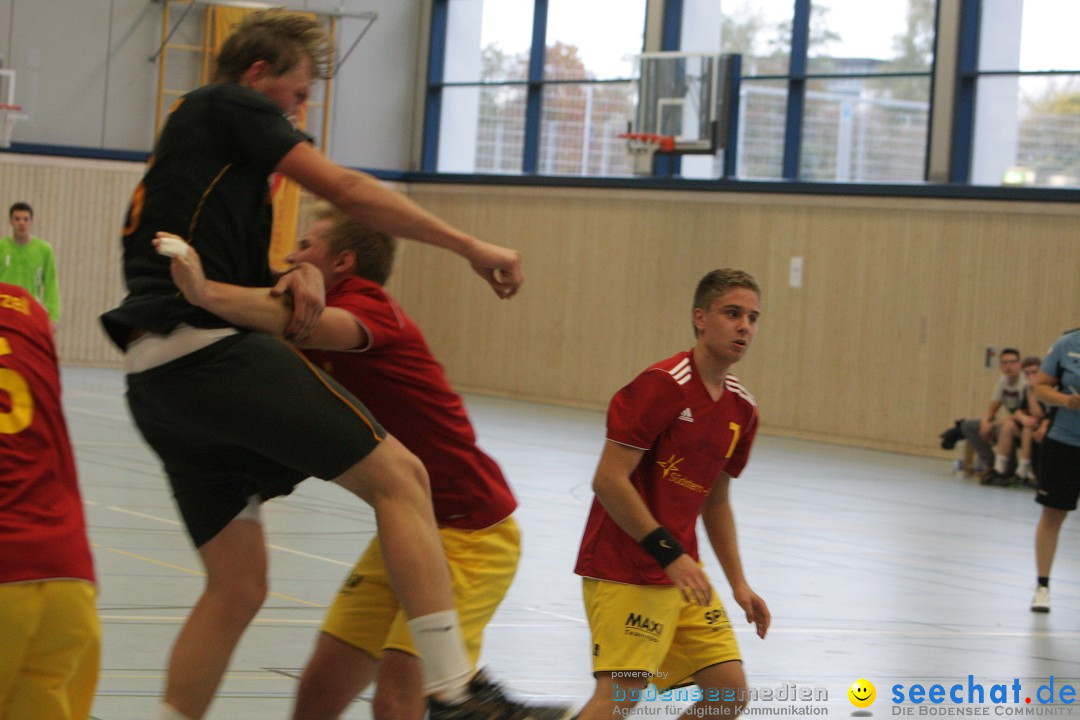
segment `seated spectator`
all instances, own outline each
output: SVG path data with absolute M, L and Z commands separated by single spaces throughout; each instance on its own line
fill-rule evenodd
M 1045 406 L 1037 400 L 1026 384 L 1020 406 L 1001 424 L 998 442 L 995 448 L 995 461 L 990 484 L 1003 485 L 1018 482 L 1028 487 L 1036 487 L 1035 456 L 1049 426 L 1050 420 Z M 1036 356 L 1029 356 L 1022 361 L 1022 372 L 1027 383 L 1032 383 L 1039 370 L 1042 361 Z M 1007 473 L 1009 459 L 1015 449 L 1017 438 L 1019 438 L 1018 462 L 1015 475 Z
M 995 452 L 994 445 L 999 437 L 1001 426 L 1008 418 L 998 419 L 998 413 L 1003 407 L 1009 416 L 1020 407 L 1025 382 L 1021 372 L 1020 352 L 1014 348 L 1004 348 L 999 355 L 999 365 L 1002 375 L 993 389 L 989 405 L 981 418 L 964 419 L 960 427 L 963 436 L 968 445 L 975 453 L 985 469 L 980 478 L 982 484 L 990 484 L 994 479 Z

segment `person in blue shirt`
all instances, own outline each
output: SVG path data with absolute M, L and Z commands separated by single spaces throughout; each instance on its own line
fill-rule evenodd
M 1037 399 L 1051 408 L 1053 418 L 1043 443 L 1036 500 L 1044 507 L 1036 530 L 1035 543 L 1038 584 L 1030 609 L 1035 612 L 1050 612 L 1049 577 L 1062 524 L 1068 512 L 1076 509 L 1080 490 L 1080 327 L 1065 333 L 1052 345 L 1034 379 L 1034 392 Z

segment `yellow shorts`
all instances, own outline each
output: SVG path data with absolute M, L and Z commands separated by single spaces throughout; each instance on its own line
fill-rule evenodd
M 478 661 L 483 631 L 513 581 L 520 554 L 520 534 L 515 519 L 509 517 L 499 523 L 483 530 L 439 529 L 450 569 L 455 603 L 467 649 L 474 663 Z M 325 619 L 322 630 L 338 639 L 363 651 L 378 660 L 386 648 L 417 655 L 407 623 L 408 618 L 391 589 L 383 560 L 379 540 L 377 536 L 368 547 L 341 588 Z
M 95 604 L 96 590 L 95 585 L 79 580 L 50 580 L 45 581 L 0 585 L 0 636 L 4 648 L 0 652 L 0 718 L 7 720 L 27 720 L 39 718 L 62 720 L 86 719 L 89 715 L 99 674 L 101 633 Z
M 644 672 L 660 691 L 692 683 L 694 674 L 710 665 L 741 659 L 731 624 L 714 588 L 711 603 L 708 607 L 686 602 L 678 589 L 672 586 L 652 586 L 634 585 L 583 578 L 583 593 L 591 634 L 594 672 Z

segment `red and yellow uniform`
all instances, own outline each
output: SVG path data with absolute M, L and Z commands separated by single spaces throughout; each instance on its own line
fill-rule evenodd
M 327 291 L 327 306 L 348 310 L 365 330 L 369 343 L 353 351 L 305 351 L 313 361 L 362 401 L 383 426 L 421 459 L 428 471 L 435 513 L 451 569 L 456 603 L 468 651 L 477 660 L 482 632 L 512 581 L 519 555 L 519 533 L 511 515 L 517 503 L 497 463 L 476 446 L 476 437 L 460 396 L 453 391 L 418 327 L 379 284 L 353 275 Z M 340 591 L 322 630 L 378 658 L 384 648 L 393 648 L 414 654 L 404 612 L 400 610 L 389 584 L 376 538 L 365 552 Z
M 24 289 L 0 282 L 0 635 L 5 641 L 0 657 L 0 718 L 48 717 L 61 719 L 88 716 L 97 677 L 100 647 L 100 631 L 94 604 L 95 578 L 70 440 L 61 407 L 59 371 L 47 313 Z
M 657 521 L 673 535 L 691 558 L 700 563 L 695 525 L 706 498 L 720 472 L 736 478 L 746 465 L 758 425 L 757 404 L 734 376 L 727 374 L 722 395 L 714 401 L 697 375 L 691 351 L 685 351 L 649 367 L 613 397 L 607 415 L 607 440 L 643 451 L 642 459 L 630 476 L 631 482 Z M 645 671 L 662 688 L 685 683 L 691 674 L 707 665 L 739 658 L 730 624 L 714 590 L 712 606 L 705 608 L 685 602 L 659 563 L 615 522 L 594 497 L 574 572 L 585 577 L 585 601 L 593 636 L 594 671 Z

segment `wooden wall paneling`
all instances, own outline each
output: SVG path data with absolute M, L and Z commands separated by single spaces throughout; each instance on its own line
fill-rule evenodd
M 143 171 L 141 164 L 0 155 L 0 184 L 5 190 L 5 209 L 16 200 L 25 200 L 35 208 L 34 233 L 49 242 L 54 248 L 61 292 L 61 317 L 56 337 L 57 351 L 62 362 L 75 364 L 117 366 L 121 357 L 110 345 L 100 327 L 97 316 L 122 298 L 120 231 L 129 198 Z
M 981 413 L 997 375 L 996 365 L 983 368 L 984 347 L 1015 345 L 1025 354 L 1041 355 L 1062 330 L 1080 325 L 1080 244 L 1073 239 L 1080 210 L 1070 204 L 550 188 L 424 185 L 405 188 L 422 205 L 476 236 L 521 250 L 527 279 L 520 296 L 500 302 L 463 261 L 441 250 L 404 242 L 390 288 L 422 328 L 459 389 L 595 408 L 604 408 L 611 394 L 649 363 L 691 346 L 690 307 L 694 285 L 706 271 L 723 266 L 742 267 L 755 275 L 763 289 L 762 324 L 749 356 L 733 370 L 760 403 L 764 432 L 940 456 L 936 435 L 956 418 Z M 35 231 L 56 247 L 64 311 L 57 340 L 63 363 L 116 366 L 120 357 L 104 338 L 97 317 L 123 297 L 119 231 L 129 197 L 143 171 L 142 165 L 0 154 L 0 182 L 7 203 L 23 198 L 36 207 Z M 789 287 L 788 268 L 791 256 L 804 258 L 803 287 Z
M 455 272 L 454 289 L 462 303 L 431 305 L 425 300 L 439 294 L 426 267 L 403 293 L 406 305 L 426 329 L 436 324 L 437 348 L 456 384 L 469 389 L 602 408 L 611 392 L 648 363 L 690 345 L 689 308 L 694 283 L 710 268 L 729 265 L 753 271 L 763 288 L 763 322 L 751 354 L 734 370 L 761 404 L 766 431 L 910 452 L 936 453 L 937 434 L 955 418 L 981 412 L 998 370 L 981 367 L 983 348 L 1011 344 L 1041 353 L 1063 328 L 1080 323 L 1078 252 L 1069 235 L 1078 210 L 1065 205 L 882 198 L 824 198 L 491 187 L 482 192 L 428 185 L 412 187 L 411 194 L 424 205 L 476 235 L 523 250 L 528 281 L 508 313 L 484 300 L 463 273 Z M 804 287 L 788 287 L 790 257 L 804 257 Z M 447 264 L 427 250 L 433 271 Z

